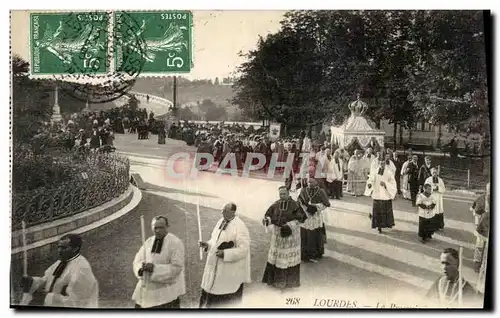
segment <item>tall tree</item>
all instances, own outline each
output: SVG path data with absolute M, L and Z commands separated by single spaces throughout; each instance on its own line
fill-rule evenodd
M 370 65 L 370 76 L 368 84 L 365 88 L 365 94 L 369 95 L 374 101 L 376 107 L 369 113 L 375 120 L 386 119 L 393 125 L 394 147 L 397 147 L 397 127 L 412 128 L 416 120 L 412 102 L 408 100 L 409 90 L 405 82 L 407 78 L 405 66 L 414 64 L 413 52 L 412 22 L 414 18 L 415 11 L 365 11 L 363 17 L 365 26 L 367 43 L 365 53 Z
M 484 31 L 484 19 L 483 12 L 477 11 L 434 11 L 432 12 L 419 12 L 416 20 L 415 27 L 418 41 L 417 48 L 414 52 L 419 61 L 408 68 L 407 72 L 409 80 L 408 86 L 411 92 L 411 99 L 422 114 L 436 124 L 446 124 L 458 130 L 468 133 L 476 132 L 486 136 L 489 132 L 489 112 Z
M 253 114 L 260 119 L 271 119 L 293 127 L 307 127 L 322 121 L 330 112 L 324 98 L 319 85 L 322 80 L 322 66 L 314 56 L 314 40 L 300 37 L 292 29 L 270 35 L 266 39 L 260 38 L 256 49 L 246 54 L 247 62 L 243 63 L 239 70 L 242 75 L 234 84 L 236 93 L 232 102 L 240 107 L 245 114 Z
M 180 108 L 179 115 L 180 119 L 183 120 L 198 120 L 199 118 L 189 107 L 183 106 L 185 107 Z
M 359 94 L 369 102 L 370 108 L 367 115 L 376 121 L 387 119 L 397 127 L 413 128 L 416 121 L 425 120 L 436 125 L 445 124 L 469 132 L 478 132 L 486 136 L 489 130 L 489 110 L 487 88 L 483 13 L 478 11 L 292 11 L 285 14 L 280 31 L 260 40 L 256 49 L 245 54 L 247 60 L 240 68 L 241 77 L 235 82 L 236 95 L 232 102 L 242 109 L 243 114 L 258 119 L 273 118 L 286 124 L 297 125 L 309 125 L 318 119 L 343 118 L 347 111 L 345 105 Z
M 228 116 L 226 108 L 221 106 L 216 106 L 216 107 L 212 109 L 208 112 L 205 115 L 205 119 L 208 121 L 226 121 L 228 118 Z
M 16 76 L 27 75 L 29 71 L 29 63 L 16 54 L 15 53 L 12 57 L 12 75 Z
M 18 56 L 14 56 L 11 62 L 12 72 L 12 87 L 13 139 L 14 146 L 30 142 L 39 129 L 42 127 L 44 122 L 48 122 L 52 114 L 52 108 L 50 104 L 50 92 L 53 87 L 50 82 L 35 80 L 28 78 L 29 63 Z
M 204 99 L 199 106 L 200 109 L 205 115 L 210 112 L 215 110 L 217 107 L 217 105 L 210 99 Z

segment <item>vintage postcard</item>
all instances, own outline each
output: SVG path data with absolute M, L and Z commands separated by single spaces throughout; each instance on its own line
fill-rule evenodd
M 488 308 L 492 281 L 487 276 L 490 223 L 491 138 L 489 80 L 490 15 L 488 11 L 365 11 L 361 10 L 283 11 L 155 10 L 11 11 L 11 176 L 12 180 L 11 243 L 11 307 L 118 308 L 142 309 L 159 308 L 311 308 L 315 309 Z

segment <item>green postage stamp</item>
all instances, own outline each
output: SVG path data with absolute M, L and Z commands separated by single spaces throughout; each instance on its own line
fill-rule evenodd
M 146 11 L 130 12 L 115 12 L 114 17 L 115 24 L 114 31 L 114 41 L 115 63 L 116 70 L 126 72 L 130 69 L 134 69 L 141 63 L 141 73 L 186 73 L 190 71 L 192 64 L 192 13 L 188 11 Z
M 92 75 L 126 73 L 130 75 L 147 74 L 188 73 L 192 67 L 192 13 L 188 11 L 179 11 L 123 11 L 110 13 L 105 11 L 89 12 L 31 13 L 30 18 L 30 40 L 31 74 L 43 76 L 50 75 Z
M 109 54 L 108 49 L 110 13 L 104 12 L 91 12 L 31 13 L 30 18 L 30 37 L 31 71 L 32 75 L 71 74 L 101 74 L 109 72 Z

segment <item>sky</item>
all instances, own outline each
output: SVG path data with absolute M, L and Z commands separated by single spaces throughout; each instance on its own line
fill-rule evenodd
M 280 27 L 280 22 L 285 11 L 193 11 L 193 22 L 194 46 L 193 50 L 194 66 L 187 78 L 198 79 L 230 76 L 245 59 L 238 56 L 238 51 L 247 52 L 255 48 L 259 35 L 264 36 L 278 31 Z M 29 11 L 12 11 L 11 18 L 11 37 L 12 53 L 17 54 L 29 61 Z

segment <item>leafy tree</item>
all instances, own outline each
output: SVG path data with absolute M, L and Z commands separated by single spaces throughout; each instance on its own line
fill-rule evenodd
M 322 78 L 322 68 L 314 56 L 314 46 L 313 39 L 297 36 L 292 29 L 271 35 L 265 39 L 261 38 L 258 43 L 257 49 L 249 52 L 246 56 L 248 61 L 242 64 L 239 70 L 243 75 L 234 83 L 236 94 L 231 103 L 238 105 L 245 115 L 252 115 L 261 119 L 273 119 L 286 125 L 300 127 L 309 127 L 325 119 L 329 111 L 329 106 L 322 93 L 320 85 Z
M 478 132 L 488 137 L 489 127 L 489 109 L 487 90 L 483 13 L 478 11 L 292 11 L 285 14 L 280 31 L 260 40 L 256 49 L 244 55 L 247 59 L 239 69 L 240 76 L 235 83 L 236 94 L 232 102 L 241 108 L 243 115 L 258 119 L 275 119 L 287 125 L 312 125 L 317 120 L 334 118 L 337 122 L 347 114 L 346 104 L 358 94 L 371 106 L 366 114 L 377 122 L 381 119 L 387 119 L 394 124 L 394 136 L 398 127 L 412 128 L 417 121 L 426 120 L 436 125 L 446 124 L 469 133 Z
M 24 76 L 28 74 L 29 70 L 29 63 L 23 59 L 18 55 L 14 54 L 12 57 L 12 75 L 15 76 L 19 76 L 23 75 Z
M 196 114 L 192 112 L 192 111 L 189 107 L 183 106 L 185 107 L 180 108 L 179 112 L 179 116 L 181 120 L 198 120 L 199 118 Z
M 490 130 L 490 126 L 485 48 L 484 19 L 483 11 L 427 11 L 418 13 L 415 25 L 418 40 L 415 53 L 421 63 L 416 63 L 408 69 L 409 82 L 408 86 L 411 92 L 411 99 L 422 114 L 436 124 L 446 124 L 456 129 L 469 133 L 476 132 L 487 136 Z
M 226 121 L 228 118 L 227 111 L 224 107 L 220 106 L 216 106 L 216 107 L 212 109 L 205 114 L 205 119 L 208 121 Z
M 225 107 L 219 106 L 216 105 L 212 100 L 208 99 L 204 99 L 201 103 L 198 103 L 198 106 L 201 111 L 204 115 L 205 120 L 213 121 L 220 120 L 227 120 L 228 116 Z
M 228 116 L 228 120 L 231 121 L 245 122 L 249 122 L 252 121 L 252 118 L 249 117 L 244 115 L 243 114 L 241 111 L 237 111 Z
M 12 90 L 13 142 L 15 147 L 20 144 L 29 143 L 45 122 L 49 122 L 52 112 L 50 93 L 53 87 L 50 82 L 34 80 L 28 77 L 29 67 L 28 63 L 18 56 L 14 56 L 12 60 Z
M 204 99 L 199 106 L 200 110 L 206 115 L 207 113 L 212 111 L 216 109 L 217 107 L 217 106 L 212 100 L 208 99 Z
M 214 83 L 214 85 L 220 85 L 219 80 L 218 76 L 217 78 L 216 76 Z
M 394 147 L 397 147 L 397 128 L 408 128 L 412 128 L 416 120 L 413 103 L 408 99 L 409 93 L 406 83 L 407 75 L 405 67 L 414 63 L 413 50 L 414 37 L 412 31 L 412 22 L 416 11 L 368 11 L 363 13 L 367 40 L 369 39 L 366 52 L 371 67 L 369 88 L 364 91 L 374 100 L 374 106 L 369 115 L 377 121 L 381 119 L 386 119 L 393 125 Z M 400 144 L 402 137 L 400 133 Z

